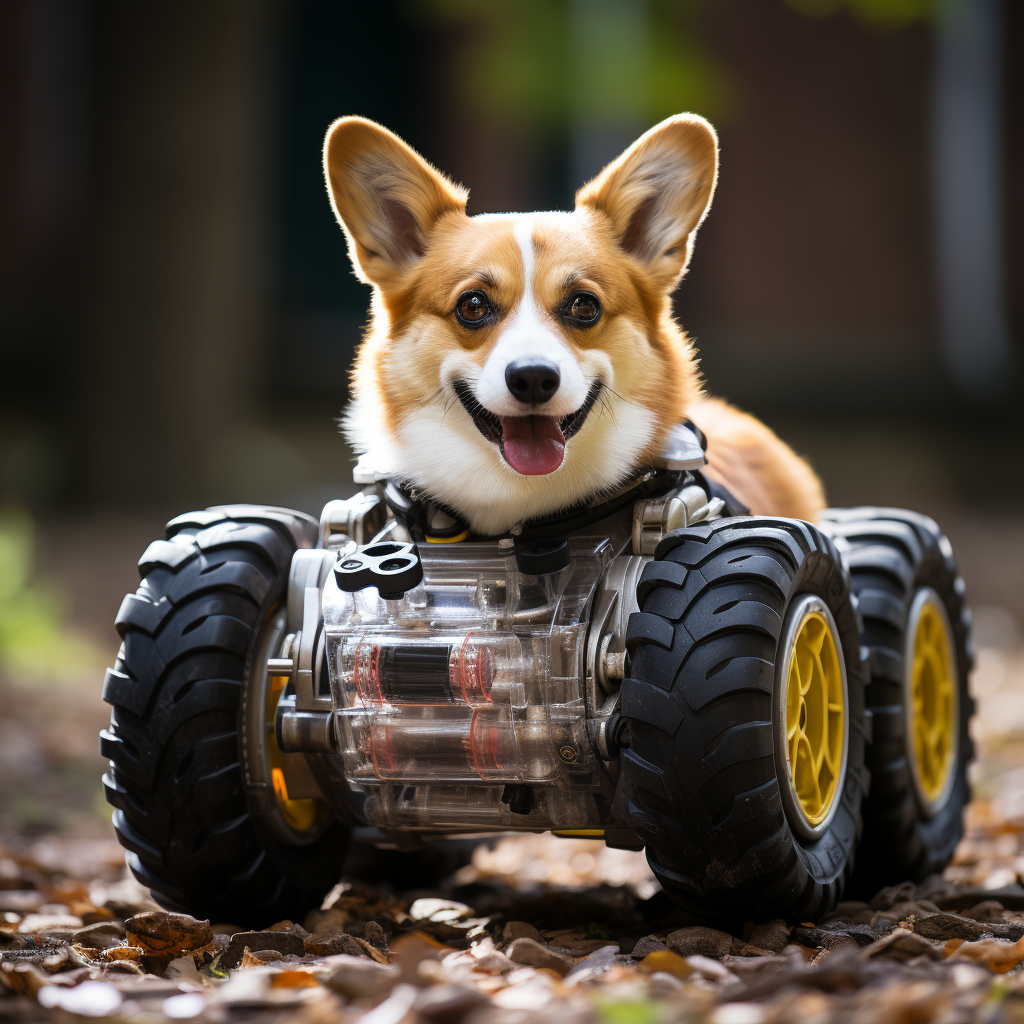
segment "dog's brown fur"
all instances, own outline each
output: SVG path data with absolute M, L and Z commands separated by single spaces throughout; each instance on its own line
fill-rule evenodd
M 721 482 L 756 514 L 782 516 L 814 521 L 825 507 L 825 497 L 821 483 L 807 462 L 799 457 L 766 426 L 755 418 L 716 398 L 704 396 L 694 405 L 691 417 L 709 437 L 707 476 Z
M 356 360 L 350 434 L 389 473 L 397 473 L 459 511 L 481 532 L 500 532 L 516 522 L 566 506 L 628 478 L 657 451 L 672 425 L 689 416 L 709 437 L 709 472 L 755 512 L 814 520 L 825 504 L 821 486 L 808 465 L 759 421 L 703 393 L 692 345 L 671 316 L 671 293 L 685 271 L 696 233 L 713 196 L 717 174 L 717 139 L 711 126 L 695 115 L 679 115 L 652 129 L 578 193 L 575 213 L 469 218 L 464 211 L 467 195 L 386 129 L 360 118 L 343 118 L 330 127 L 325 147 L 325 167 L 333 208 L 346 234 L 356 273 L 374 288 L 371 323 Z M 509 466 L 451 394 L 452 380 L 471 382 L 485 407 L 499 416 L 526 416 L 538 410 L 489 408 L 485 385 L 488 363 L 530 316 L 534 332 L 572 364 L 566 364 L 584 383 L 601 382 L 603 398 L 568 444 L 562 466 L 545 476 L 522 476 Z M 565 295 L 580 289 L 599 297 L 603 311 L 600 322 L 584 331 L 559 319 L 556 312 Z M 469 331 L 453 315 L 458 298 L 471 288 L 486 292 L 497 313 L 492 324 Z

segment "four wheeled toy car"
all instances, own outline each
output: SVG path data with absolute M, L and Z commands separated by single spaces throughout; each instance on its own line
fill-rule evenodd
M 242 504 L 178 516 L 140 559 L 141 585 L 116 616 L 123 644 L 102 691 L 114 712 L 100 743 L 111 767 L 104 780 L 115 827 L 134 875 L 167 907 L 238 924 L 301 916 L 336 883 L 352 839 L 415 852 L 444 837 L 542 830 L 643 850 L 664 890 L 683 907 L 718 920 L 781 915 L 798 922 L 828 913 L 844 893 L 926 875 L 944 866 L 961 834 L 969 756 L 969 618 L 950 545 L 930 518 L 883 507 L 829 510 L 819 524 L 750 515 L 705 474 L 699 432 L 679 426 L 656 463 L 616 493 L 496 537 L 472 536 L 451 512 L 360 465 L 360 494 L 327 504 L 319 522 L 300 512 Z

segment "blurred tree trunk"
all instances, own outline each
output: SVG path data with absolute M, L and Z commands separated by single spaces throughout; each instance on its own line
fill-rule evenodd
M 87 492 L 102 502 L 159 503 L 164 496 L 188 494 L 190 501 L 225 500 L 217 485 L 226 435 L 254 415 L 250 397 L 259 378 L 272 306 L 268 268 L 271 235 L 268 169 L 274 121 L 272 76 L 277 64 L 274 5 L 267 0 L 226 0 L 222 2 L 134 3 L 106 0 L 97 4 L 95 29 L 98 57 L 95 221 L 88 274 L 92 283 L 89 359 L 81 385 L 82 470 Z
M 1012 381 L 1013 357 L 1006 291 L 1006 200 L 1004 186 L 1004 106 L 1006 85 L 1003 68 L 1005 34 L 1003 0 L 942 0 L 938 5 L 932 87 L 932 181 L 940 334 L 947 370 L 961 391 L 980 401 L 1006 395 Z

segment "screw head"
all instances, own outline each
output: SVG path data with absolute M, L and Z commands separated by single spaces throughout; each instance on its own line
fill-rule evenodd
M 561 759 L 567 763 L 574 763 L 577 761 L 578 757 L 577 751 L 571 745 L 564 745 L 560 747 L 558 752 Z

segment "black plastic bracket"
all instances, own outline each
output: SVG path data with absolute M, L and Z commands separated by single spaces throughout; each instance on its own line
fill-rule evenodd
M 526 540 L 516 539 L 514 549 L 518 571 L 524 575 L 541 576 L 558 572 L 570 565 L 570 552 L 568 539 L 560 537 Z
M 405 593 L 419 585 L 423 578 L 423 571 L 418 549 L 415 544 L 384 541 L 363 546 L 340 558 L 333 568 L 339 589 L 346 592 L 355 592 L 368 587 L 376 587 L 382 599 L 400 599 Z

